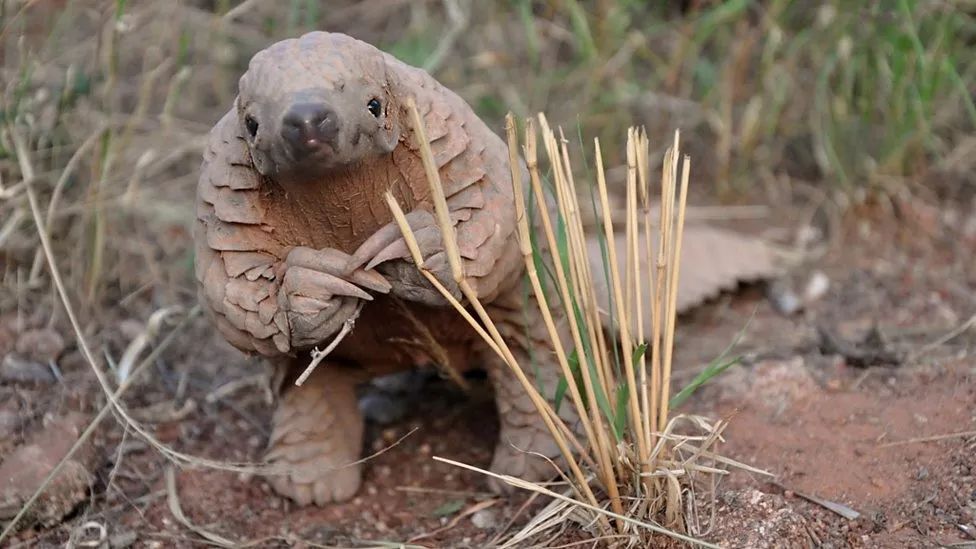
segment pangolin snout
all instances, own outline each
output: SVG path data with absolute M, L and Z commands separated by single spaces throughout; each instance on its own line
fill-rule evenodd
M 284 140 L 296 153 L 309 153 L 319 150 L 323 144 L 334 145 L 339 131 L 339 122 L 337 113 L 327 104 L 323 102 L 304 102 L 291 105 L 283 116 L 281 134 Z

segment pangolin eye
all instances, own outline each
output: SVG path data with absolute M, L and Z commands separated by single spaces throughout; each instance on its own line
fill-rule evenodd
M 374 98 L 367 103 L 367 108 L 371 114 L 375 117 L 379 117 L 382 112 L 382 104 L 378 99 Z
M 248 132 L 253 139 L 256 135 L 258 130 L 259 124 L 250 114 L 245 117 L 245 126 Z

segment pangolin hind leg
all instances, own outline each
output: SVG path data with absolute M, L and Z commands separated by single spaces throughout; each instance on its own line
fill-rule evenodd
M 547 458 L 564 469 L 561 453 L 545 423 L 521 383 L 505 362 L 491 350 L 486 350 L 483 356 L 494 389 L 500 424 L 499 437 L 490 468 L 494 472 L 533 481 L 547 480 L 557 473 Z M 495 322 L 516 359 L 542 396 L 552 405 L 560 375 L 560 369 L 536 302 L 530 297 L 527 305 L 520 294 L 495 300 L 488 308 L 488 313 Z M 559 415 L 572 430 L 578 422 L 572 405 L 566 398 L 559 410 Z M 491 480 L 492 488 L 499 491 L 508 491 L 508 485 Z
M 279 399 L 273 418 L 272 432 L 265 458 L 274 467 L 284 469 L 267 476 L 268 482 L 277 493 L 290 498 L 300 505 L 316 504 L 321 505 L 351 499 L 359 489 L 362 478 L 362 464 L 356 463 L 361 457 L 364 432 L 364 420 L 357 404 L 356 386 L 366 380 L 362 369 L 324 361 L 301 386 L 294 386 L 294 379 L 305 365 L 299 366 L 295 360 L 277 367 L 285 372 Z

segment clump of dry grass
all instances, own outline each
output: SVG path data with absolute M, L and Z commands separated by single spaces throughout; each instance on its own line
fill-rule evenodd
M 695 537 L 707 533 L 699 507 L 729 465 L 760 472 L 715 453 L 726 423 L 673 413 L 670 386 L 675 327 L 677 291 L 690 162 L 680 154 L 678 132 L 666 153 L 661 179 L 660 212 L 652 212 L 647 134 L 632 127 L 627 135 L 627 176 L 626 257 L 617 257 L 614 246 L 603 246 L 613 299 L 609 316 L 599 308 L 594 291 L 576 184 L 566 140 L 556 134 L 541 113 L 537 118 L 552 175 L 551 196 L 544 185 L 537 156 L 536 119 L 526 119 L 524 151 L 530 176 L 530 192 L 523 188 L 514 116 L 509 115 L 507 125 L 519 242 L 534 296 L 547 328 L 563 376 L 555 395 L 541 395 L 526 373 L 528 365 L 519 364 L 465 278 L 440 182 L 416 107 L 410 105 L 444 242 L 453 276 L 469 306 L 462 305 L 426 268 L 403 212 L 390 194 L 386 199 L 404 234 L 418 268 L 506 363 L 526 390 L 556 441 L 569 470 L 562 474 L 569 487 L 562 492 L 516 478 L 500 475 L 442 458 L 435 459 L 487 474 L 514 486 L 552 497 L 554 502 L 504 545 L 519 546 L 565 527 L 570 517 L 593 535 L 622 546 L 644 545 L 652 534 L 664 534 L 692 544 L 710 546 Z M 614 242 L 617 237 L 611 218 L 600 143 L 595 139 L 596 188 L 605 242 Z M 567 426 L 555 411 L 567 393 L 579 416 L 579 425 Z M 572 336 L 572 348 L 563 349 L 556 324 L 567 320 Z M 657 254 L 652 255 L 655 214 L 659 213 Z M 641 252 L 657 260 L 642 272 Z M 653 303 L 652 310 L 641 310 L 646 302 Z M 646 325 L 653 336 L 645 342 Z M 543 278 L 550 273 L 548 290 Z

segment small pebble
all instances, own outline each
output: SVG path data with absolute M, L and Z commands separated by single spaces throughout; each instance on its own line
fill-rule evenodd
M 63 338 L 55 331 L 48 329 L 36 329 L 34 330 L 28 330 L 20 334 L 17 338 L 16 349 L 18 353 L 35 361 L 45 363 L 52 361 L 56 361 L 64 351 L 65 345 Z
M 828 292 L 830 285 L 830 279 L 823 272 L 818 270 L 813 272 L 808 280 L 803 292 L 803 301 L 806 306 L 822 298 Z
M 771 304 L 776 311 L 785 316 L 790 316 L 800 311 L 802 307 L 802 302 L 799 296 L 783 281 L 777 281 L 770 285 L 767 291 L 768 298 Z
M 493 528 L 496 524 L 496 516 L 493 510 L 489 509 L 483 509 L 474 513 L 471 518 L 471 521 L 474 526 L 480 529 L 486 529 Z
M 11 382 L 32 383 L 52 383 L 55 379 L 51 369 L 47 366 L 24 358 L 13 353 L 8 353 L 0 364 L 0 380 Z

